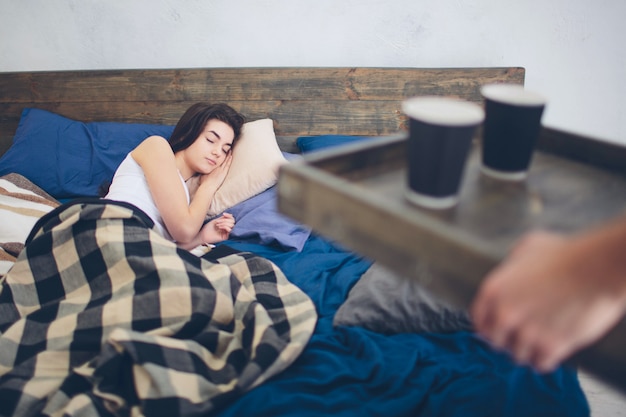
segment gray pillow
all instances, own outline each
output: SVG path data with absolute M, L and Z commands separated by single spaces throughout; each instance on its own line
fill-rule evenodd
M 351 290 L 346 300 L 339 308 L 334 318 L 333 325 L 360 326 L 376 332 L 385 334 L 427 332 L 449 332 L 472 329 L 472 325 L 468 314 L 466 310 L 454 307 L 433 295 L 417 282 L 402 278 L 383 266 L 374 263 L 362 276 Z

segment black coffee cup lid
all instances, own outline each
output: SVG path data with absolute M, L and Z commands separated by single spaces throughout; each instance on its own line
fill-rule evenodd
M 502 83 L 500 84 L 489 84 L 482 87 L 481 92 L 482 96 L 486 99 L 506 104 L 521 106 L 535 107 L 545 105 L 546 101 L 545 97 L 535 92 L 525 89 L 523 85 Z
M 420 96 L 405 100 L 402 104 L 403 112 L 409 117 L 429 124 L 445 126 L 471 126 L 480 124 L 484 118 L 484 112 L 481 106 L 471 102 L 455 98 L 438 96 Z

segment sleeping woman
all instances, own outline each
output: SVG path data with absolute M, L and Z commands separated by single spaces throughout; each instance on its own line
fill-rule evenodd
M 150 136 L 130 152 L 118 168 L 105 199 L 77 199 L 60 206 L 40 218 L 27 239 L 26 246 L 0 286 L 0 415 L 22 416 L 143 415 L 205 415 L 225 405 L 282 370 L 296 359 L 313 333 L 317 318 L 315 307 L 306 294 L 287 280 L 281 270 L 267 259 L 244 251 L 212 250 L 210 259 L 186 251 L 200 243 L 226 240 L 236 220 L 229 213 L 203 224 L 209 205 L 231 166 L 232 150 L 243 126 L 243 117 L 226 104 L 199 104 L 192 105 L 177 123 L 169 142 L 161 136 Z M 185 181 L 196 176 L 199 184 L 192 199 Z
M 169 141 L 159 136 L 148 137 L 129 153 L 117 169 L 105 199 L 127 202 L 142 210 L 154 221 L 157 229 L 164 237 L 175 242 L 183 248 L 190 249 L 205 243 L 214 243 L 227 239 L 235 223 L 233 216 L 227 213 L 204 224 L 206 213 L 217 190 L 224 180 L 232 162 L 232 149 L 241 132 L 244 121 L 243 116 L 226 104 L 197 103 L 191 106 L 178 121 Z M 192 201 L 186 181 L 195 176 L 199 177 L 199 185 Z

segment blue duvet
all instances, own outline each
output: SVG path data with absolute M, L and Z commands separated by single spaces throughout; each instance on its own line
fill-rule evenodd
M 358 327 L 332 327 L 333 316 L 355 283 L 372 263 L 316 235 L 311 235 L 300 253 L 252 243 L 228 241 L 228 245 L 238 250 L 254 252 L 271 260 L 279 266 L 290 280 L 304 290 L 315 303 L 319 316 L 316 330 L 307 347 L 295 363 L 280 374 L 244 395 L 241 399 L 220 411 L 219 416 L 458 416 L 468 417 L 509 416 L 588 416 L 590 412 L 586 399 L 580 387 L 575 370 L 564 366 L 549 374 L 538 374 L 529 368 L 516 365 L 505 354 L 491 350 L 484 342 L 469 332 L 441 334 L 399 334 L 387 336 Z

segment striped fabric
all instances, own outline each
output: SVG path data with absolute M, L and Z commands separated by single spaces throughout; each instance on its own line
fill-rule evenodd
M 17 255 L 23 249 L 25 240 L 37 220 L 60 204 L 57 201 L 27 179 L 19 174 L 8 174 L 0 178 L 0 277 L 6 274 L 13 264 Z
M 268 260 L 249 253 L 235 253 L 213 260 L 197 257 L 163 238 L 150 227 L 150 219 L 127 205 L 95 200 L 65 204 L 43 217 L 34 229 L 11 271 L 6 276 L 0 294 L 0 415 L 15 416 L 112 416 L 206 416 L 237 399 L 242 394 L 283 370 L 299 356 L 314 330 L 317 318 L 314 305 L 304 293 L 288 281 L 280 270 Z

